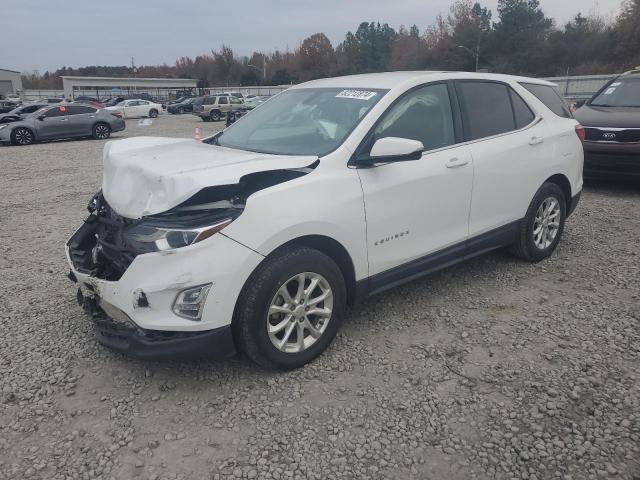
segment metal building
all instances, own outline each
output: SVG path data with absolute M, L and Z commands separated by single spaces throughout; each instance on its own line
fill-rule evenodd
M 62 76 L 64 94 L 64 98 L 72 100 L 79 95 L 95 96 L 99 98 L 123 93 L 130 94 L 137 92 L 145 92 L 151 95 L 166 96 L 167 93 L 182 90 L 195 90 L 197 87 L 197 80 L 193 79 L 160 78 L 96 77 L 68 76 Z
M 5 96 L 8 94 L 17 94 L 21 93 L 22 89 L 22 81 L 20 72 L 16 71 L 8 70 L 4 69 L 0 69 L 0 95 Z

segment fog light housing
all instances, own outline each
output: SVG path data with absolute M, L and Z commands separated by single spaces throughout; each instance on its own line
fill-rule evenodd
M 210 282 L 209 284 L 201 285 L 183 290 L 176 296 L 172 309 L 175 314 L 183 318 L 196 321 L 201 320 L 202 312 L 206 298 L 212 285 Z

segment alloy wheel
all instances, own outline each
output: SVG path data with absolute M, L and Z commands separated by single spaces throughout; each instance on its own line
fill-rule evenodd
M 109 137 L 109 128 L 105 125 L 97 125 L 95 128 L 95 133 L 97 138 L 101 139 L 105 139 Z
M 558 233 L 560 227 L 561 213 L 560 203 L 555 197 L 548 197 L 542 202 L 537 211 L 533 227 L 533 238 L 535 246 L 540 250 L 544 250 L 552 245 Z
M 272 299 L 267 315 L 267 331 L 272 344 L 279 350 L 286 353 L 298 353 L 307 349 L 317 341 L 325 331 L 331 319 L 333 306 L 333 293 L 329 283 L 322 275 L 312 272 L 304 272 L 294 276 L 282 284 Z
M 33 143 L 33 135 L 30 130 L 22 128 L 16 130 L 14 134 L 16 142 L 20 145 L 28 145 Z

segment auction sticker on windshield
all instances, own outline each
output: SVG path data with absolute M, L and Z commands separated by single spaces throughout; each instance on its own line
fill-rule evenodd
M 357 90 L 344 90 L 337 94 L 335 98 L 347 98 L 363 100 L 369 100 L 378 94 L 376 92 Z

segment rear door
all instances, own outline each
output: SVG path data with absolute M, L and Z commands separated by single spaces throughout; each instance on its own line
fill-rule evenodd
M 219 98 L 218 96 L 218 108 L 221 113 L 225 113 L 229 111 L 230 109 L 229 97 L 224 96 L 220 96 Z
M 149 112 L 151 108 L 151 104 L 149 101 L 139 100 L 136 109 L 136 116 L 139 117 L 145 117 L 149 115 Z
M 469 236 L 473 237 L 508 226 L 523 218 L 534 195 L 545 179 L 540 176 L 545 170 L 545 161 L 551 153 L 548 128 L 542 119 L 536 116 L 531 108 L 507 83 L 481 80 L 456 81 L 456 90 L 461 107 L 465 135 L 474 163 L 473 195 L 470 215 Z
M 432 254 L 453 246 L 455 251 L 446 250 L 447 254 L 462 255 L 468 232 L 468 222 L 473 175 L 473 168 L 468 148 L 458 144 L 455 125 L 459 123 L 459 116 L 452 106 L 452 90 L 447 83 L 435 83 L 413 89 L 398 99 L 381 118 L 362 146 L 362 154 L 367 154 L 377 139 L 388 137 L 398 137 L 422 141 L 425 148 L 420 160 L 389 163 L 358 170 L 364 195 L 367 227 L 367 243 L 372 291 L 428 269 Z
M 69 133 L 74 136 L 88 136 L 92 135 L 92 128 L 95 121 L 97 110 L 93 107 L 82 105 L 71 105 L 67 107 L 69 122 Z

